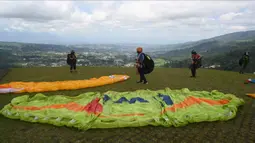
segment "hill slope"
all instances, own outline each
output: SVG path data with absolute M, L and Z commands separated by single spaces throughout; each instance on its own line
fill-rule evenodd
M 177 45 L 174 47 L 178 50 L 174 50 L 161 54 L 161 56 L 175 60 L 181 60 L 190 55 L 190 51 L 194 49 L 195 50 L 200 53 L 205 55 L 206 56 L 213 56 L 218 54 L 222 54 L 229 51 L 230 50 L 234 50 L 238 48 L 243 48 L 241 47 L 236 47 L 236 43 L 241 42 L 252 42 L 252 44 L 254 44 L 255 36 L 255 31 L 245 31 L 243 32 L 239 32 L 231 33 L 211 38 L 198 41 L 194 42 L 190 42 Z
M 202 44 L 199 46 L 193 48 L 200 54 L 203 56 L 203 66 L 207 67 L 211 65 L 220 65 L 221 67 L 217 69 L 224 70 L 235 71 L 239 71 L 240 67 L 238 63 L 239 60 L 242 56 L 244 52 L 248 51 L 250 56 L 250 62 L 246 70 L 246 72 L 254 73 L 255 69 L 255 40 L 252 41 L 240 42 L 233 42 L 220 46 L 221 45 L 217 43 L 219 42 L 211 42 L 211 44 Z M 172 61 L 172 63 L 165 65 L 166 67 L 185 68 L 190 64 L 190 51 L 191 49 L 187 50 L 186 50 L 175 52 L 175 55 L 179 54 L 182 55 L 182 59 Z M 208 50 L 203 50 L 206 49 Z
M 239 32 L 231 33 L 215 37 L 208 39 L 206 39 L 210 41 L 213 40 L 225 42 L 237 41 L 244 40 L 254 40 L 255 38 L 255 30 L 250 30 L 252 31 L 247 31 Z
M 223 92 L 235 94 L 235 95 L 244 99 L 246 103 L 238 111 L 236 118 L 226 122 L 208 122 L 193 124 L 183 127 L 177 128 L 151 127 L 131 128 L 109 129 L 97 129 L 86 131 L 79 131 L 75 129 L 64 127 L 56 127 L 51 125 L 41 124 L 36 124 L 24 122 L 17 120 L 13 120 L 0 116 L 0 141 L 5 142 L 79 142 L 121 142 L 125 143 L 144 142 L 148 143 L 157 142 L 169 142 L 169 140 L 176 142 L 188 142 L 192 141 L 197 142 L 202 142 L 206 140 L 210 142 L 251 142 L 255 140 L 255 128 L 251 128 L 255 125 L 254 114 L 255 106 L 253 106 L 253 100 L 243 94 L 250 92 L 254 92 L 254 84 L 244 85 L 243 80 L 250 78 L 255 78 L 255 75 L 240 75 L 234 72 L 228 72 L 212 70 L 199 70 L 197 79 L 189 78 L 190 72 L 186 69 L 174 69 L 156 68 L 152 74 L 148 75 L 149 85 L 135 84 L 137 77 L 133 68 L 92 68 L 78 67 L 79 72 L 76 74 L 69 73 L 68 67 L 62 67 L 60 68 L 34 68 L 12 69 L 0 82 L 4 83 L 12 81 L 50 81 L 76 79 L 85 79 L 93 77 L 98 77 L 103 75 L 116 74 L 129 74 L 131 77 L 128 81 L 96 88 L 69 91 L 47 92 L 46 95 L 63 95 L 74 96 L 84 92 L 93 91 L 97 91 L 104 92 L 109 90 L 118 91 L 133 91 L 139 89 L 149 89 L 153 90 L 162 89 L 166 87 L 173 89 L 188 88 L 192 90 L 212 90 L 216 89 Z M 11 101 L 11 99 L 19 95 L 10 94 L 0 95 L 0 108 Z M 37 137 L 39 133 L 41 137 Z M 33 93 L 28 95 L 35 95 Z

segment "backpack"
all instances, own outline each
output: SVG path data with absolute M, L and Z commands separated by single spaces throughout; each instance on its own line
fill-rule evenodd
M 243 64 L 243 58 L 240 58 L 239 61 L 239 66 L 242 66 Z
M 152 72 L 154 69 L 154 62 L 152 58 L 148 55 L 143 53 L 144 55 L 144 59 L 143 64 L 144 74 L 148 74 Z
M 71 54 L 68 54 L 67 57 L 67 64 L 70 65 L 71 63 L 71 59 L 70 58 Z

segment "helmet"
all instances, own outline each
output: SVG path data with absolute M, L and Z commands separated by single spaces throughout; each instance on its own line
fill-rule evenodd
M 246 52 L 243 54 L 248 56 L 249 54 L 249 52 Z
M 75 53 L 74 50 L 71 50 L 71 53 L 74 54 Z
M 143 51 L 142 47 L 137 47 L 137 52 L 140 53 Z
M 191 54 L 196 54 L 196 52 L 197 51 L 193 50 L 192 49 Z

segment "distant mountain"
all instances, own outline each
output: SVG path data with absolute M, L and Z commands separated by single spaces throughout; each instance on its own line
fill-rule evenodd
M 140 43 L 134 44 L 129 44 L 125 43 L 121 44 L 88 44 L 68 45 L 46 44 L 23 43 L 18 43 L 29 39 L 40 40 L 44 43 L 45 39 L 41 37 L 49 37 L 54 39 L 54 35 L 46 34 L 41 35 L 37 34 L 31 35 L 31 33 L 22 33 L 18 34 L 18 36 L 24 35 L 18 42 L 0 42 L 0 48 L 17 48 L 23 51 L 48 51 L 65 52 L 69 52 L 72 48 L 78 52 L 84 52 L 93 51 L 100 52 L 106 51 L 119 52 L 123 53 L 124 52 L 134 53 L 137 46 L 142 46 L 145 52 L 149 54 L 153 55 L 153 57 L 158 56 L 165 59 L 180 59 L 178 60 L 184 59 L 188 56 L 190 56 L 190 51 L 193 49 L 202 54 L 206 56 L 216 55 L 222 53 L 226 52 L 233 49 L 237 47 L 235 43 L 240 42 L 251 41 L 255 39 L 255 31 L 245 31 L 243 32 L 237 32 L 223 35 L 211 38 L 198 41 L 194 41 L 183 43 L 178 44 L 162 45 L 153 45 Z M 3 41 L 8 41 L 13 37 L 17 36 L 12 32 L 0 32 L 0 39 Z M 55 43 L 52 40 L 51 43 Z
M 235 41 L 250 40 L 255 40 L 255 30 L 251 31 L 249 31 L 239 32 L 231 33 L 220 36 L 219 36 L 212 38 L 206 40 L 210 40 L 208 41 L 214 40 L 219 41 L 227 43 L 228 42 Z
M 33 43 L 37 43 L 52 44 L 56 44 L 63 43 L 64 40 L 59 38 L 58 36 L 52 34 L 41 32 L 42 33 L 26 32 L 22 32 L 4 31 L 0 31 L 0 40 L 2 41 L 16 42 Z M 14 40 L 15 38 L 15 41 Z
M 31 43 L 13 42 L 1 42 L 0 40 L 0 49 L 11 50 L 19 52 L 37 52 L 35 51 L 44 52 L 71 52 L 69 51 L 74 50 L 78 53 L 95 51 L 94 52 L 118 51 L 120 49 L 118 46 L 111 44 L 104 44 L 106 45 L 98 44 L 93 44 L 75 45 L 65 45 L 47 44 L 39 44 Z
M 230 33 L 214 37 L 208 39 L 204 39 L 197 41 L 192 42 L 188 42 L 185 44 L 190 45 L 191 45 L 195 46 L 203 43 L 214 41 L 218 41 L 222 43 L 226 43 L 234 41 L 252 40 L 255 40 L 255 30 L 250 30 L 252 31 L 246 31 Z
M 169 51 L 162 54 L 160 56 L 165 58 L 177 60 L 181 60 L 186 58 L 190 56 L 190 51 L 194 50 L 201 54 L 205 56 L 214 56 L 218 54 L 222 54 L 226 52 L 228 52 L 232 50 L 236 50 L 240 48 L 243 48 L 243 46 L 239 46 L 241 42 L 243 44 L 246 42 L 254 42 L 255 38 L 255 31 L 246 31 L 244 32 L 237 32 L 223 35 L 211 38 L 198 41 L 194 42 L 190 42 L 182 44 L 175 45 L 176 50 Z M 168 47 L 171 48 L 173 47 Z

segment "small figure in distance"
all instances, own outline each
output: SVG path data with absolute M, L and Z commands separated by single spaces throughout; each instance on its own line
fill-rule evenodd
M 67 64 L 70 65 L 70 70 L 71 74 L 73 71 L 77 72 L 76 69 L 76 60 L 77 62 L 76 57 L 74 50 L 72 50 L 70 54 L 67 55 Z
M 244 74 L 244 70 L 245 70 L 249 62 L 249 53 L 247 52 L 245 52 L 239 61 L 239 66 L 240 64 L 241 68 L 239 72 L 240 74 Z
M 200 55 L 195 52 L 197 51 L 192 50 L 191 55 L 192 53 L 192 64 L 190 66 L 191 71 L 192 75 L 192 76 L 189 77 L 196 77 L 196 71 L 200 66 L 201 68 L 201 56 Z

